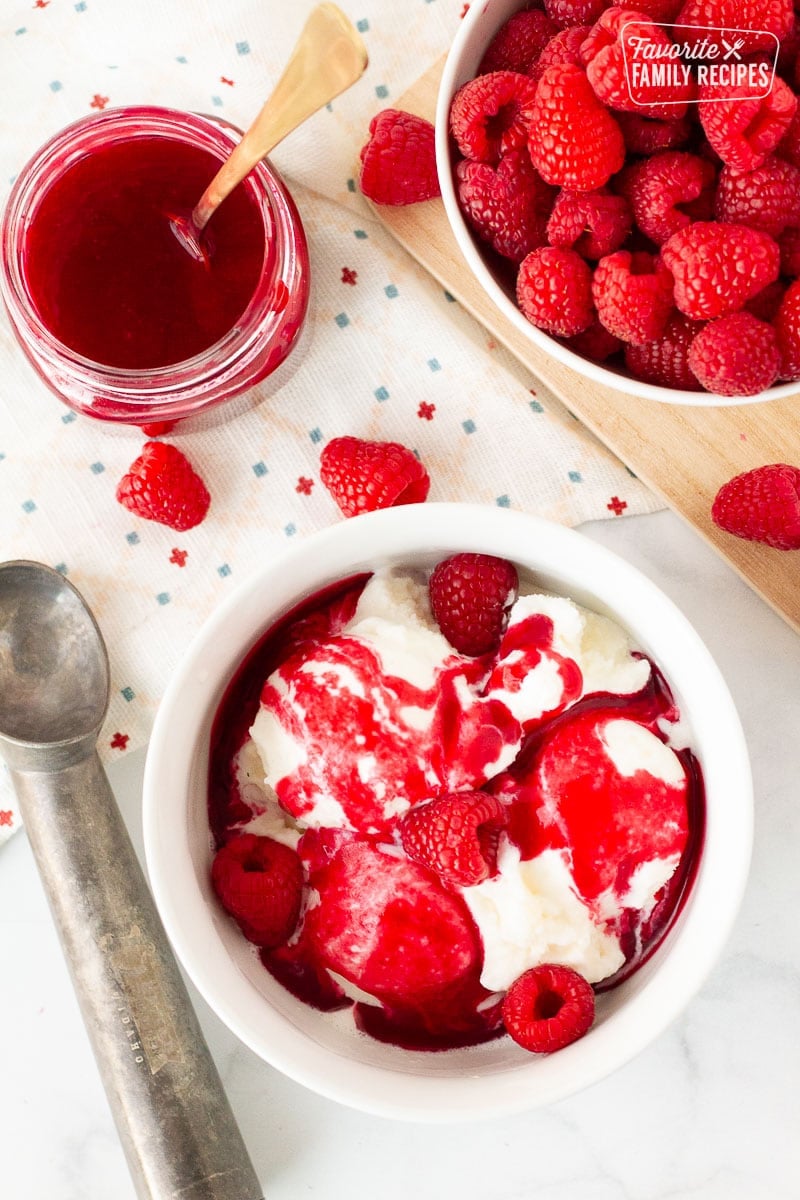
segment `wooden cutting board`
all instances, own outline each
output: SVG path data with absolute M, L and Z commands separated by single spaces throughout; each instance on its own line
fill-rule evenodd
M 738 539 L 715 528 L 710 519 L 711 503 L 720 485 L 732 476 L 763 463 L 784 462 L 800 465 L 800 396 L 750 405 L 700 408 L 665 404 L 627 395 L 584 378 L 534 346 L 503 316 L 478 285 L 461 256 L 439 199 L 403 208 L 373 207 L 375 214 L 400 243 L 497 339 L 501 342 L 634 472 L 639 478 L 689 522 L 790 625 L 800 633 L 800 551 L 780 551 Z M 442 59 L 396 101 L 396 107 L 433 120 Z

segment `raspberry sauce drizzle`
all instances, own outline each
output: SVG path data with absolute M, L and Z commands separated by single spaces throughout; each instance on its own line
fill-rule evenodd
M 277 950 L 262 950 L 259 955 L 266 970 L 299 1000 L 325 1012 L 352 1006 L 356 1026 L 374 1038 L 408 1049 L 440 1050 L 482 1042 L 503 1034 L 499 1004 L 480 982 L 480 961 L 437 997 L 435 1006 L 381 995 L 377 1005 L 351 1000 L 326 970 L 305 924 L 301 924 L 299 935 Z M 232 765 L 258 710 L 263 680 L 294 651 L 340 630 L 352 616 L 368 576 L 364 575 L 335 585 L 304 601 L 276 624 L 254 646 L 235 675 L 221 703 L 212 729 L 209 782 L 209 818 L 216 845 L 220 845 L 254 814 L 239 798 Z M 670 927 L 689 894 L 702 842 L 704 810 L 702 773 L 690 750 L 675 751 L 687 774 L 689 839 L 677 870 L 662 891 L 643 929 L 626 931 L 624 913 L 618 930 L 626 960 L 615 975 L 594 986 L 599 993 L 617 985 L 650 957 Z M 677 709 L 663 675 L 652 663 L 649 683 L 636 695 L 594 693 L 574 702 L 575 681 L 566 659 L 561 681 L 571 702 L 566 711 L 546 715 L 545 725 L 528 733 L 507 775 L 523 775 L 549 735 L 577 717 L 610 711 L 645 725 L 662 740 L 666 740 L 656 721 L 677 718 Z M 298 850 L 305 863 L 312 891 L 345 845 L 353 842 L 383 854 L 386 833 L 372 835 L 344 830 L 310 829 L 302 836 Z M 541 628 L 528 644 L 530 665 L 540 652 L 550 652 L 547 621 L 540 621 Z M 387 910 L 385 933 L 392 937 L 392 918 Z M 489 762 L 492 756 L 484 749 L 480 755 Z M 440 883 L 427 871 L 433 888 Z
M 233 760 L 244 742 L 258 710 L 264 681 L 296 647 L 316 630 L 323 634 L 329 630 L 331 618 L 320 619 L 320 609 L 336 609 L 343 624 L 351 617 L 369 576 L 362 574 L 334 584 L 297 604 L 264 633 L 250 649 L 231 679 L 219 704 L 210 732 L 208 810 L 211 832 L 215 848 L 225 843 L 237 824 L 250 818 L 252 813 L 239 797 L 233 770 Z

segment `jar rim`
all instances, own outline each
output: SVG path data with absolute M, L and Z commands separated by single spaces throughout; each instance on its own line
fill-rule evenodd
M 251 350 L 255 341 L 262 342 L 280 322 L 280 310 L 270 310 L 264 302 L 291 269 L 294 250 L 289 232 L 292 224 L 283 182 L 265 158 L 242 181 L 256 200 L 263 220 L 264 252 L 261 275 L 245 309 L 224 336 L 191 358 L 153 368 L 118 368 L 86 358 L 59 340 L 41 319 L 26 286 L 22 258 L 25 232 L 38 190 L 49 185 L 49 176 L 92 151 L 97 140 L 116 128 L 126 136 L 169 136 L 199 145 L 223 161 L 244 134 L 238 128 L 216 116 L 153 105 L 132 105 L 108 109 L 80 118 L 58 131 L 33 154 L 15 179 L 2 218 L 0 292 L 15 320 L 21 319 L 33 332 L 42 356 L 67 368 L 84 384 L 96 383 L 128 405 L 150 406 L 164 391 L 173 395 L 185 385 L 190 391 L 211 383 Z M 273 237 L 275 254 L 269 260 L 268 240 Z

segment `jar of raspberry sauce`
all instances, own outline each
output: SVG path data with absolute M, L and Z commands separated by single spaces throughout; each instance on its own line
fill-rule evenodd
M 115 423 L 146 425 L 185 419 L 227 401 L 265 380 L 276 386 L 285 372 L 278 371 L 298 342 L 308 305 L 309 263 L 306 239 L 294 202 L 268 160 L 263 160 L 220 206 L 206 227 L 208 258 L 200 263 L 179 243 L 170 226 L 170 216 L 189 214 L 218 168 L 241 136 L 240 130 L 213 118 L 156 107 L 125 107 L 82 119 L 55 135 L 25 166 L 15 182 L 3 219 L 0 288 L 16 337 L 40 377 L 66 404 L 81 413 Z

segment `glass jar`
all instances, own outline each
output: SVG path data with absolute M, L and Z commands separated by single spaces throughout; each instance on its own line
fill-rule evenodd
M 214 118 L 155 107 L 136 106 L 110 110 L 78 121 L 58 133 L 35 154 L 16 179 L 3 219 L 0 290 L 17 338 L 41 379 L 68 405 L 78 412 L 107 421 L 138 425 L 176 421 L 205 411 L 273 376 L 298 342 L 307 309 L 309 290 L 309 260 L 305 234 L 293 200 L 268 160 L 262 160 L 240 186 L 248 190 L 263 223 L 263 259 L 249 303 L 227 333 L 201 352 L 171 365 L 133 369 L 110 366 L 83 356 L 59 340 L 41 317 L 31 286 L 30 224 L 46 194 L 69 168 L 87 156 L 131 138 L 164 138 L 203 150 L 222 162 L 242 136 L 238 129 Z

